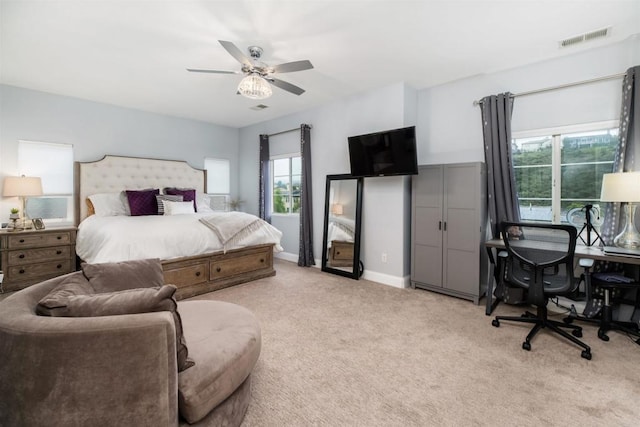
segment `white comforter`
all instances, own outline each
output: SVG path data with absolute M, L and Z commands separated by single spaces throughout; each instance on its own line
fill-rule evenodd
M 76 244 L 76 253 L 83 261 L 91 263 L 116 262 L 135 259 L 154 258 L 167 259 L 204 254 L 223 250 L 223 245 L 213 231 L 198 220 L 212 213 L 196 213 L 167 216 L 115 216 L 101 217 L 93 215 L 83 220 L 79 226 Z M 226 247 L 227 250 L 261 244 L 274 243 L 276 251 L 282 251 L 280 244 L 282 232 L 265 222 L 256 231 L 238 241 L 235 245 Z

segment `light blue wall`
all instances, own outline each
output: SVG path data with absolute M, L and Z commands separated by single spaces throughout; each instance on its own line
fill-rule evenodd
M 321 254 L 326 175 L 333 174 L 349 173 L 350 169 L 347 140 L 348 136 L 401 127 L 405 125 L 405 85 L 400 83 L 344 99 L 321 107 L 240 129 L 240 157 L 243 161 L 240 167 L 240 195 L 249 202 L 244 207 L 255 214 L 258 210 L 258 193 L 257 189 L 258 175 L 258 135 L 262 133 L 270 134 L 298 127 L 302 123 L 312 124 L 311 134 L 314 235 L 314 255 L 319 261 Z M 408 272 L 404 262 L 409 242 L 403 238 L 403 224 L 408 221 L 404 207 L 408 196 L 407 178 L 402 177 L 368 178 L 365 183 L 362 235 L 362 258 L 366 270 L 396 279 L 404 277 Z M 294 220 L 282 226 L 285 234 L 297 235 L 299 222 Z M 293 243 L 284 250 L 297 255 L 298 246 Z M 387 263 L 381 263 L 381 252 L 389 254 Z
M 481 75 L 420 91 L 418 95 L 418 116 L 417 127 L 419 147 L 418 152 L 420 164 L 432 164 L 474 161 L 484 161 L 480 107 L 473 105 L 473 101 L 491 95 L 506 92 L 519 93 L 607 76 L 625 72 L 630 67 L 640 64 L 640 39 L 636 36 L 620 43 L 592 49 L 552 60 L 499 72 Z M 512 129 L 518 131 L 608 120 L 619 118 L 621 97 L 621 78 L 533 95 L 514 98 Z
M 17 175 L 17 148 L 19 140 L 73 144 L 75 161 L 88 161 L 100 159 L 106 154 L 184 160 L 196 168 L 204 168 L 204 157 L 216 157 L 229 159 L 231 164 L 231 193 L 236 196 L 238 180 L 238 129 L 191 120 L 161 115 L 10 86 L 0 85 L 0 176 Z M 0 219 L 5 222 L 9 211 L 5 205 L 12 201 L 4 200 L 0 205 Z

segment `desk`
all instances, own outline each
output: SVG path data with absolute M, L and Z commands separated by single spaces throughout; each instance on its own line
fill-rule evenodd
M 486 315 L 490 315 L 499 301 L 498 299 L 493 297 L 495 277 L 496 258 L 494 252 L 505 248 L 504 242 L 500 239 L 493 239 L 485 242 L 485 245 L 491 265 L 489 278 L 487 286 L 486 297 Z M 605 254 L 601 247 L 593 246 L 576 245 L 574 259 L 578 259 L 582 258 L 636 265 L 640 265 L 640 257 L 629 257 Z

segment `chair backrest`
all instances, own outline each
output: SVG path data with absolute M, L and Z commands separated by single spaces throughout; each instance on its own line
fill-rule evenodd
M 502 237 L 509 256 L 505 260 L 504 279 L 510 283 L 528 289 L 526 301 L 538 305 L 546 304 L 546 300 L 549 295 L 557 295 L 567 293 L 573 290 L 576 283 L 573 272 L 574 255 L 577 235 L 575 227 L 568 225 L 544 224 L 520 222 L 501 222 Z

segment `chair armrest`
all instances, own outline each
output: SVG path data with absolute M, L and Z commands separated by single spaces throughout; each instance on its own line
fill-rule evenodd
M 90 425 L 177 425 L 177 372 L 175 330 L 172 314 L 167 312 L 84 318 L 56 318 L 37 316 L 27 305 L 13 304 L 0 312 L 0 390 L 0 425 L 14 426 L 59 425 L 73 426 Z

